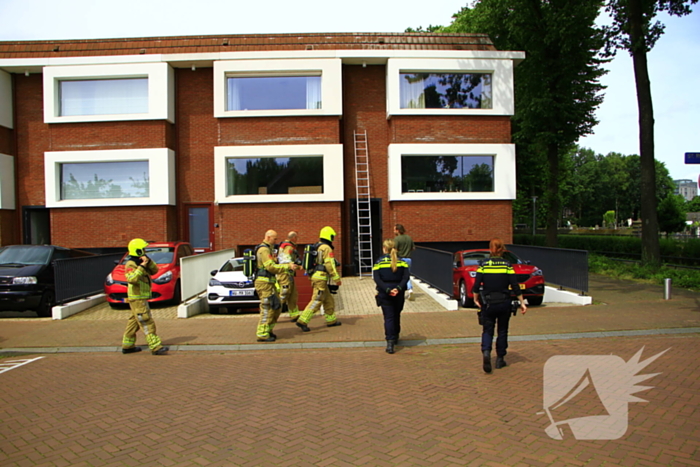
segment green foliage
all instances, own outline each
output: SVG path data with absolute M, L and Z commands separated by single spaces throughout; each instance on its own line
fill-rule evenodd
M 698 291 L 700 287 L 700 271 L 686 268 L 676 268 L 664 266 L 659 267 L 645 266 L 635 262 L 628 262 L 616 261 L 606 257 L 597 255 L 589 255 L 589 272 L 608 276 L 623 279 L 639 280 L 656 284 L 663 285 L 666 278 L 670 278 L 674 287 L 676 287 Z
M 616 213 L 615 211 L 606 211 L 604 215 L 603 216 L 603 221 L 605 226 L 609 228 L 615 227 Z
M 696 196 L 691 200 L 686 202 L 685 207 L 686 212 L 700 212 L 700 196 Z
M 686 214 L 685 201 L 683 196 L 670 194 L 660 202 L 658 207 L 659 229 L 663 232 L 671 233 L 676 232 L 680 232 L 684 230 L 686 226 Z

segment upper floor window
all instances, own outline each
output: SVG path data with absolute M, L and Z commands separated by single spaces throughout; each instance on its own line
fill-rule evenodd
M 323 156 L 311 156 L 310 157 L 252 158 L 227 158 L 226 165 L 227 196 L 236 195 L 298 194 L 323 193 Z
M 480 115 L 509 116 L 514 114 L 513 73 L 513 60 L 508 57 L 502 58 L 437 58 L 433 59 L 407 58 L 390 58 L 387 62 L 387 115 L 439 115 L 444 116 L 467 115 L 473 116 Z
M 492 109 L 492 73 L 400 73 L 400 107 L 404 109 L 408 108 L 461 109 Z
M 124 79 L 74 80 L 60 80 L 60 116 L 108 115 L 129 114 L 143 114 L 148 113 L 148 78 L 128 78 Z
M 401 155 L 401 166 L 402 193 L 449 192 L 494 192 L 494 156 L 428 155 Z
M 48 66 L 43 68 L 44 114 L 44 123 L 102 122 L 107 121 L 164 120 L 174 123 L 174 71 L 167 63 L 128 63 L 122 64 L 60 66 Z
M 253 77 L 235 76 L 227 78 L 227 110 L 232 111 L 296 109 L 322 109 L 321 75 L 318 76 L 257 76 Z
M 314 59 L 224 60 L 214 62 L 214 116 L 218 118 L 235 117 L 322 116 L 341 116 L 342 110 L 341 59 Z
M 148 160 L 142 161 L 104 162 L 82 163 L 60 163 L 60 184 L 61 200 L 113 198 L 147 198 L 150 193 Z

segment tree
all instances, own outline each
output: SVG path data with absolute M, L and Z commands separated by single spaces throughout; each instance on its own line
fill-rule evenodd
M 544 203 L 537 203 L 547 207 L 547 246 L 556 246 L 558 222 L 561 218 L 560 163 L 579 137 L 590 133 L 596 122 L 594 112 L 602 101 L 600 78 L 606 72 L 600 67 L 604 61 L 597 55 L 604 45 L 603 31 L 594 25 L 602 4 L 602 0 L 582 0 L 575 2 L 567 0 L 476 0 L 471 8 L 465 7 L 455 15 L 453 23 L 442 30 L 449 32 L 487 33 L 496 47 L 501 50 L 524 50 L 528 57 L 515 68 L 515 114 L 513 120 L 513 140 L 518 147 L 518 195 L 530 199 L 534 196 L 544 197 Z
M 665 11 L 674 16 L 683 16 L 691 13 L 690 5 L 695 4 L 699 0 L 607 0 L 606 9 L 613 19 L 613 24 L 605 28 L 607 43 L 606 48 L 608 56 L 613 56 L 618 49 L 625 49 L 632 55 L 637 94 L 639 122 L 641 171 L 642 260 L 647 264 L 660 264 L 659 223 L 657 215 L 657 203 L 654 193 L 655 182 L 654 129 L 653 107 L 647 61 L 647 55 L 664 31 L 664 25 L 654 19 L 659 12 Z
M 686 202 L 686 207 L 685 205 L 686 212 L 700 212 L 700 196 L 696 196 L 691 200 Z
M 682 196 L 678 195 L 670 194 L 659 203 L 658 208 L 659 227 L 662 232 L 670 233 L 683 231 L 686 226 L 686 218 L 685 201 Z

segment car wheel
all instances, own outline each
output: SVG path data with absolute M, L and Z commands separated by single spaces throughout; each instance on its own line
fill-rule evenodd
M 466 285 L 464 281 L 460 281 L 459 290 L 459 303 L 461 307 L 468 308 L 474 306 L 474 301 L 468 297 Z
M 173 306 L 178 306 L 181 302 L 181 285 L 180 280 L 178 280 L 175 286 L 172 299 L 171 298 L 170 304 Z
M 534 297 L 527 297 L 527 301 L 530 306 L 538 306 L 542 304 L 543 302 L 543 296 L 538 296 Z
M 209 310 L 210 314 L 214 315 L 218 315 L 220 312 L 221 307 L 220 309 L 218 306 L 214 306 L 210 305 L 209 308 Z
M 117 310 L 121 310 L 126 308 L 125 304 L 121 303 L 116 303 L 108 302 L 109 305 L 112 309 Z
M 50 290 L 46 290 L 43 295 L 38 309 L 37 310 L 37 315 L 41 317 L 52 317 L 52 308 L 55 304 L 55 296 L 54 292 Z

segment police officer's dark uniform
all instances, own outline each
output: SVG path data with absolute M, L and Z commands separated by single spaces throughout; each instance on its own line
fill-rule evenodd
M 472 291 L 476 303 L 481 307 L 481 314 L 480 321 L 483 326 L 481 348 L 483 356 L 483 368 L 486 373 L 491 373 L 491 351 L 495 328 L 497 324 L 496 352 L 497 356 L 496 369 L 506 366 L 505 357 L 508 345 L 507 339 L 509 322 L 512 310 L 512 301 L 511 292 L 520 290 L 512 265 L 506 260 L 500 257 L 492 256 L 491 258 L 484 260 L 478 269 Z M 522 294 L 518 293 L 518 299 L 520 300 L 522 312 L 525 313 L 525 307 Z
M 384 318 L 385 337 L 387 342 L 386 353 L 394 354 L 394 346 L 398 341 L 401 328 L 400 323 L 400 314 L 404 306 L 405 296 L 405 292 L 410 275 L 408 264 L 404 261 L 397 258 L 396 265 L 396 270 L 392 272 L 391 258 L 390 254 L 385 254 L 377 260 L 373 268 L 373 278 L 376 284 L 377 296 L 377 304 L 381 307 Z M 392 297 L 391 290 L 398 289 L 398 294 Z

